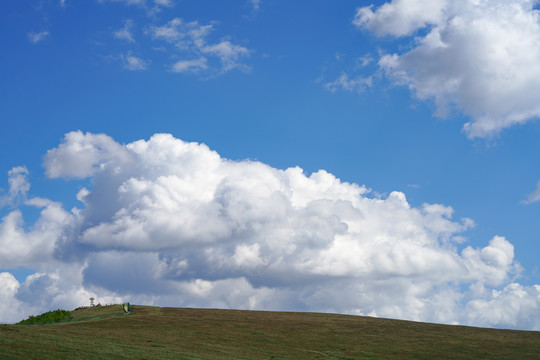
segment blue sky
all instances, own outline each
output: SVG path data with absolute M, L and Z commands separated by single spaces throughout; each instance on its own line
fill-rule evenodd
M 93 296 L 104 301 L 127 300 L 175 306 L 209 306 L 266 309 L 330 311 L 472 325 L 540 329 L 540 318 L 523 304 L 516 313 L 504 313 L 518 290 L 528 294 L 528 302 L 540 305 L 539 238 L 539 124 L 536 94 L 540 88 L 540 33 L 535 1 L 432 1 L 281 1 L 105 0 L 99 1 L 47 0 L 26 2 L 8 1 L 0 5 L 1 20 L 0 145 L 2 248 L 0 267 L 7 291 L 4 300 L 21 311 L 0 314 L 0 321 L 15 321 L 29 309 L 40 311 L 51 305 L 30 302 L 30 294 L 47 289 L 52 304 L 68 307 Z M 280 258 L 269 249 L 284 242 L 262 225 L 278 218 L 278 206 L 270 206 L 256 222 L 247 214 L 229 215 L 228 219 L 236 224 L 247 222 L 254 233 L 232 230 L 229 238 L 211 235 L 230 245 L 186 245 L 188 228 L 176 229 L 175 235 L 156 248 L 129 238 L 94 245 L 89 234 L 98 233 L 114 238 L 120 230 L 105 231 L 127 212 L 143 217 L 147 228 L 151 218 L 143 214 L 142 195 L 127 205 L 119 194 L 136 180 L 160 184 L 160 175 L 176 176 L 197 200 L 212 192 L 221 207 L 225 198 L 274 204 L 258 192 L 275 183 L 261 166 L 272 169 L 295 212 L 304 213 L 311 203 L 298 200 L 292 174 L 283 175 L 283 170 L 300 166 L 312 192 L 307 198 L 333 202 L 325 209 L 334 209 L 340 201 L 350 201 L 359 212 L 363 199 L 371 203 L 352 221 L 339 209 L 329 211 L 350 230 L 327 233 L 315 226 L 314 235 L 327 245 L 304 243 L 294 236 L 287 241 L 304 250 L 296 257 Z M 414 229 L 413 234 L 431 239 L 428 244 L 404 253 L 408 264 L 442 251 L 456 261 L 456 276 L 440 282 L 429 280 L 430 264 L 413 271 L 408 267 L 357 269 L 354 264 L 338 276 L 320 264 L 348 263 L 335 253 L 342 235 L 351 241 L 348 252 L 377 253 L 415 239 L 405 229 Z M 136 150 L 130 144 L 141 139 L 166 152 L 178 146 L 178 155 L 189 141 L 204 144 L 224 161 L 223 169 L 206 165 L 206 147 L 197 151 L 204 178 L 220 178 L 206 189 L 181 170 L 166 170 L 158 151 Z M 177 277 L 155 273 L 163 287 L 119 286 L 91 265 L 147 263 L 150 270 L 170 263 L 177 260 Z M 348 305 L 328 299 L 328 304 L 314 300 L 333 287 L 350 286 L 352 299 L 371 292 L 384 294 L 389 300 L 380 307 L 362 300 Z M 170 210 L 167 199 L 155 197 L 154 209 L 171 211 L 161 226 L 177 226 L 176 216 L 195 217 L 191 210 Z M 399 229 L 394 223 L 392 191 L 405 195 L 409 213 Z M 209 251 L 237 259 L 235 267 L 209 268 Z M 321 190 L 327 182 L 309 177 L 321 169 L 335 177 L 335 196 Z M 278 267 L 300 269 L 295 289 L 278 275 Z M 298 234 L 315 225 L 299 220 L 296 224 L 274 223 Z M 446 316 L 432 311 L 446 292 L 451 293 Z M 137 153 L 138 170 L 127 170 L 125 151 Z M 359 222 L 372 217 L 383 225 L 364 233 Z M 439 204 L 453 214 L 438 209 L 435 221 L 424 210 L 424 204 Z M 219 292 L 234 288 L 252 301 L 247 303 Z M 388 284 L 379 289 L 370 280 L 385 272 Z M 502 309 L 496 318 L 485 315 L 481 306 Z M 105 194 L 119 200 L 116 209 L 96 194 Z M 213 289 L 204 298 L 196 287 L 203 283 Z M 60 291 L 56 282 L 69 282 L 69 290 Z M 405 293 L 403 302 L 392 303 L 391 298 Z M 191 168 L 184 158 L 167 158 Z M 495 253 L 510 257 L 508 261 L 486 255 Z M 171 134 L 172 139 L 150 137 L 159 133 Z M 82 202 L 81 188 L 93 194 Z M 42 245 L 42 259 L 31 252 Z M 328 221 L 325 210 L 313 216 Z M 379 237 L 392 239 L 377 248 Z M 109 169 L 115 163 L 122 180 Z M 230 184 L 229 193 L 214 184 Z M 430 298 L 418 309 L 412 303 Z M 379 214 L 378 201 L 388 208 Z M 479 253 L 469 258 L 465 248 Z M 21 221 L 7 219 L 20 213 Z M 395 285 L 399 277 L 410 281 Z M 248 177 L 255 185 L 244 187 Z M 58 215 L 43 216 L 46 209 Z M 315 253 L 320 246 L 329 253 Z M 221 226 L 209 221 L 204 227 Z M 366 190 L 350 190 L 350 184 Z M 425 289 L 414 293 L 414 285 Z

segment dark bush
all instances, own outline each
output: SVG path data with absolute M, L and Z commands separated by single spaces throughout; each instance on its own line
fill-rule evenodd
M 73 318 L 69 311 L 63 310 L 58 309 L 58 310 L 47 312 L 37 316 L 30 316 L 28 319 L 20 321 L 18 324 L 46 324 L 59 322 L 65 320 L 69 320 Z

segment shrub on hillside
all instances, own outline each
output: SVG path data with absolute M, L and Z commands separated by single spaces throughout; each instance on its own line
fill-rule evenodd
M 65 320 L 69 320 L 73 318 L 69 311 L 59 309 L 54 311 L 50 311 L 37 316 L 30 316 L 28 319 L 20 321 L 18 324 L 43 324 L 54 323 Z

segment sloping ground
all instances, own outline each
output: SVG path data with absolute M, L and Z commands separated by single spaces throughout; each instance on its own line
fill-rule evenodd
M 73 318 L 72 321 L 78 321 L 95 320 L 102 319 L 108 317 L 126 315 L 123 309 L 123 305 L 119 304 L 112 305 L 101 306 L 89 307 L 84 307 L 76 309 L 70 312 Z
M 512 331 L 441 325 L 341 315 L 324 314 L 164 308 L 133 306 L 133 313 L 128 316 L 111 317 L 93 321 L 81 321 L 50 325 L 0 325 L 0 358 L 6 359 L 189 359 L 540 359 L 540 332 Z

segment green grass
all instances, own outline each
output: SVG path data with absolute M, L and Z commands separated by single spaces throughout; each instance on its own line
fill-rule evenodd
M 72 316 L 73 321 L 94 320 L 100 319 L 108 317 L 125 315 L 123 310 L 123 306 L 119 304 L 113 305 L 101 306 L 81 308 L 70 312 Z
M 76 321 L 46 325 L 25 326 L 21 325 L 0 325 L 0 358 L 5 359 L 254 359 L 540 359 L 540 332 L 513 331 L 441 325 L 353 316 L 326 314 L 166 308 L 134 306 L 132 315 L 110 317 L 88 321 Z M 80 320 L 105 315 L 121 314 L 121 305 L 117 306 L 85 309 L 72 312 L 73 317 Z

